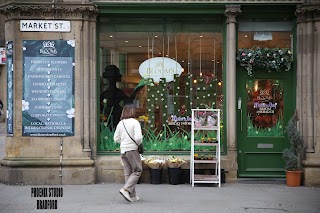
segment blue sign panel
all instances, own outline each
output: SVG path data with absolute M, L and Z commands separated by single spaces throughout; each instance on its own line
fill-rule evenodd
M 22 121 L 22 136 L 74 136 L 74 115 L 75 111 L 74 104 L 74 88 L 75 44 L 75 40 L 25 40 L 23 43 L 23 78 Z
M 7 74 L 7 111 L 6 115 L 7 119 L 7 136 L 13 136 L 13 102 L 14 104 L 13 94 L 14 90 L 13 89 L 13 74 L 14 70 L 13 63 L 13 41 L 8 41 L 10 42 L 6 42 L 6 54 L 7 62 L 6 60 Z

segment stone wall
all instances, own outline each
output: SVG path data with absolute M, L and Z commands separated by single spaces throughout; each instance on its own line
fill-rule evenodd
M 304 185 L 309 186 L 320 186 L 320 140 L 319 136 L 320 128 L 320 113 L 319 109 L 320 103 L 320 87 L 319 83 L 320 77 L 319 73 L 320 67 L 320 3 L 311 3 L 299 6 L 296 11 L 297 19 L 297 95 L 296 104 L 299 115 L 299 130 L 301 131 L 305 144 L 305 160 L 303 161 L 304 167 Z
M 94 148 L 96 141 L 96 108 L 94 103 L 96 102 L 95 48 L 95 25 L 97 12 L 97 8 L 91 4 L 83 4 L 80 2 L 75 2 L 78 4 L 68 4 L 60 3 L 54 4 L 42 1 L 41 5 L 28 2 L 15 2 L 1 6 L 0 11 L 6 18 L 5 37 L 7 41 L 13 41 L 14 67 L 14 132 L 13 137 L 6 137 L 6 154 L 4 159 L 0 161 L 1 181 L 11 184 L 21 183 L 28 184 L 89 184 L 95 182 L 94 157 Z M 75 50 L 75 113 L 74 136 L 68 137 L 30 137 L 22 136 L 22 102 L 23 62 L 21 45 L 23 40 L 75 40 L 76 45 Z M 20 20 L 23 19 L 71 20 L 71 32 L 20 32 Z

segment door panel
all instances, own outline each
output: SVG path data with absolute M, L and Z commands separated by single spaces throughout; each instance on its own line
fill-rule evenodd
M 253 77 L 249 77 L 244 70 L 239 67 L 237 81 L 238 102 L 237 119 L 237 130 L 238 135 L 237 139 L 238 149 L 238 177 L 284 177 L 284 162 L 282 158 L 282 149 L 288 147 L 289 143 L 285 133 L 285 127 L 293 111 L 293 99 L 294 93 L 292 89 L 292 73 L 287 72 L 275 73 L 255 73 Z

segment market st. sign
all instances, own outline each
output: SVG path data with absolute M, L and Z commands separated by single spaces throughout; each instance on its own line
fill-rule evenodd
M 139 67 L 139 74 L 144 78 L 152 78 L 155 83 L 159 82 L 161 78 L 165 78 L 167 83 L 173 81 L 174 77 L 175 74 L 179 76 L 181 75 L 182 71 L 182 67 L 179 63 L 172 59 L 164 57 L 156 57 L 154 58 L 148 59 L 142 63 Z
M 21 32 L 25 31 L 34 32 L 44 32 L 42 31 L 49 32 L 70 32 L 71 30 L 71 26 L 70 21 L 58 20 L 20 20 L 20 30 Z

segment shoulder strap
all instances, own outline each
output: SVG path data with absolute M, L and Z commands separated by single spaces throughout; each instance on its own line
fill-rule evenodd
M 124 123 L 122 119 L 122 121 L 123 125 L 127 133 L 132 140 L 138 145 L 134 139 L 132 138 L 128 132 Z

